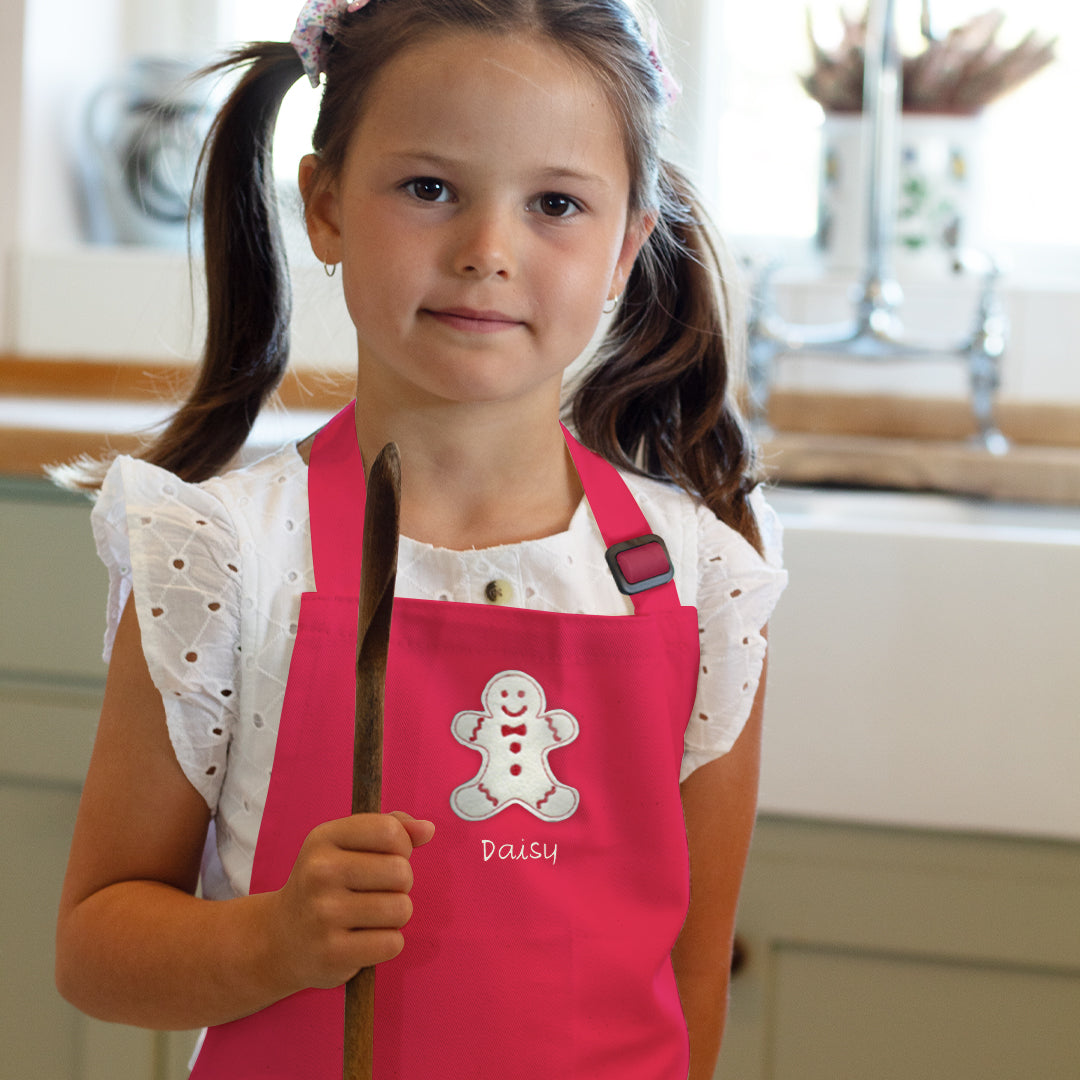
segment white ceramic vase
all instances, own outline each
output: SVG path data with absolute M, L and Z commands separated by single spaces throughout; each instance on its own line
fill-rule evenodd
M 903 113 L 899 129 L 900 152 L 894 259 L 897 269 L 930 274 L 949 271 L 956 251 L 984 244 L 980 191 L 982 182 L 981 153 L 983 126 L 979 117 Z M 827 114 L 823 127 L 817 242 L 827 268 L 842 272 L 858 271 L 866 262 L 867 209 L 866 158 L 864 151 L 864 123 L 861 114 Z

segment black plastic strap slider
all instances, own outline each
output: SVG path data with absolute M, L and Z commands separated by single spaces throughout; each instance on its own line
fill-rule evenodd
M 619 590 L 625 595 L 633 595 L 664 584 L 674 579 L 674 570 L 664 540 L 656 534 L 648 534 L 613 545 L 606 550 L 606 559 Z

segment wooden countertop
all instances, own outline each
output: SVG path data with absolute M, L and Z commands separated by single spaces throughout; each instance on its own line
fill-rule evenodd
M 1006 455 L 993 456 L 971 442 L 972 426 L 966 402 L 779 391 L 773 397 L 769 418 L 775 431 L 763 441 L 763 455 L 772 479 L 778 483 L 821 484 L 941 491 L 1014 501 L 1080 505 L 1080 407 L 1002 403 L 998 420 L 1012 444 Z M 44 467 L 86 455 L 137 451 L 142 436 L 164 420 L 191 375 L 191 368 L 0 356 L 0 470 L 8 475 L 41 476 Z M 280 408 L 264 410 L 252 438 L 268 448 L 309 433 L 353 396 L 353 376 L 342 373 L 290 372 L 276 395 Z
M 172 411 L 191 375 L 191 368 L 75 360 L 37 360 L 0 356 L 0 471 L 11 476 L 42 476 L 45 467 L 88 455 L 92 457 L 135 452 Z M 252 437 L 254 445 L 271 448 L 293 438 L 303 438 L 353 397 L 355 380 L 351 375 L 320 373 L 289 374 L 278 389 L 277 408 L 264 408 Z
M 965 441 L 926 440 L 848 435 L 828 435 L 786 432 L 776 434 L 762 446 L 766 461 L 776 482 L 788 484 L 841 484 L 847 486 L 942 492 L 1011 501 L 1080 506 L 1080 448 L 1025 445 L 1014 445 L 1002 456 L 991 455 L 984 448 Z

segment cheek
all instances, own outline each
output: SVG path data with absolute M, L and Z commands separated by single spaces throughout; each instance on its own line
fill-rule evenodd
M 591 266 L 580 262 L 567 264 L 558 268 L 553 276 L 552 295 L 555 300 L 553 310 L 564 334 L 572 340 L 567 346 L 573 350 L 583 349 L 588 343 L 601 319 L 603 306 L 607 298 L 611 283 L 611 271 L 606 263 L 594 262 Z
M 408 239 L 393 231 L 366 223 L 366 227 L 355 232 L 350 239 L 343 277 L 347 304 L 355 320 L 362 315 L 381 321 L 392 316 L 396 309 L 411 302 L 423 275 L 423 264 L 418 253 Z
M 610 236 L 594 237 L 592 243 L 585 245 L 576 245 L 554 261 L 553 269 L 563 293 L 574 301 L 576 306 L 586 309 L 595 308 L 597 316 L 608 295 L 619 257 L 621 247 Z
M 545 288 L 553 295 L 557 295 L 568 308 L 588 307 L 598 298 L 601 305 L 610 282 L 614 261 L 603 247 L 576 245 L 566 245 L 546 254 L 541 271 Z

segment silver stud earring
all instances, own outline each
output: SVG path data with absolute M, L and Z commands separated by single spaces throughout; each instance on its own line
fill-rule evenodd
M 330 263 L 324 262 L 323 265 L 324 272 L 328 278 L 334 278 L 337 268 L 338 263 Z
M 603 314 L 612 314 L 618 306 L 621 299 L 621 294 L 613 298 L 608 298 L 602 309 Z

